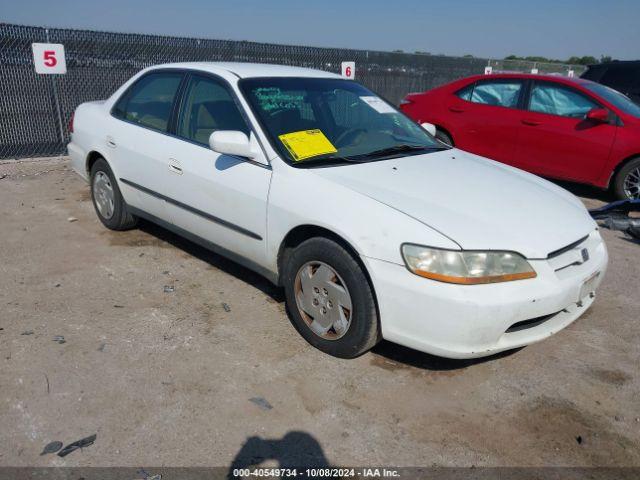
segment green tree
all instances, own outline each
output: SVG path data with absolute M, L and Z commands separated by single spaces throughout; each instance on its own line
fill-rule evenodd
M 595 64 L 599 62 L 598 61 L 594 56 L 584 56 L 580 59 L 581 61 L 579 62 L 583 65 Z

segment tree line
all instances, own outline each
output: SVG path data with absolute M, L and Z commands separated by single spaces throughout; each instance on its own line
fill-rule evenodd
M 506 60 L 520 60 L 544 63 L 557 63 L 579 65 L 590 65 L 609 62 L 613 61 L 612 57 L 607 55 L 602 55 L 599 60 L 593 56 L 572 56 L 566 60 L 552 59 L 540 56 L 531 56 L 521 57 L 514 55 L 509 55 L 503 59 Z
M 527 56 L 523 57 L 515 55 L 510 55 L 504 58 L 504 60 L 509 60 L 524 61 L 544 63 L 554 63 L 576 65 L 590 65 L 615 61 L 610 55 L 601 55 L 599 59 L 593 56 L 572 56 L 565 60 L 557 59 L 553 59 L 541 56 Z M 425 55 L 429 56 L 433 54 L 426 51 L 417 50 L 412 53 L 419 55 Z M 391 52 L 393 53 L 408 53 L 403 50 L 398 49 Z M 470 54 L 465 54 L 463 58 L 476 58 Z M 446 55 L 441 53 L 434 56 L 444 56 Z

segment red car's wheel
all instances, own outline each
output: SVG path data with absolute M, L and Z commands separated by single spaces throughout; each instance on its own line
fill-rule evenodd
M 628 162 L 619 170 L 614 179 L 613 186 L 613 192 L 618 199 L 636 199 L 640 198 L 640 157 L 637 157 Z

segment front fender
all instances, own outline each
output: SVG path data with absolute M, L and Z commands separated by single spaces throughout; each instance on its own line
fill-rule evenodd
M 296 169 L 278 161 L 273 163 L 274 168 L 268 202 L 267 255 L 271 268 L 277 272 L 277 256 L 283 241 L 290 231 L 301 225 L 312 225 L 331 231 L 349 243 L 361 257 L 368 257 L 403 265 L 400 249 L 401 244 L 407 242 L 419 243 L 441 248 L 460 249 L 458 245 L 435 230 L 403 213 L 366 196 L 312 173 L 313 169 Z

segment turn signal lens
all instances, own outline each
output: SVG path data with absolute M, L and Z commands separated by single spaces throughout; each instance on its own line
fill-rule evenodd
M 463 251 L 439 249 L 410 244 L 403 244 L 401 249 L 404 260 L 408 269 L 415 274 L 427 278 L 443 282 L 468 285 L 493 283 L 527 279 L 536 277 L 536 273 L 524 257 L 517 253 L 505 251 Z

